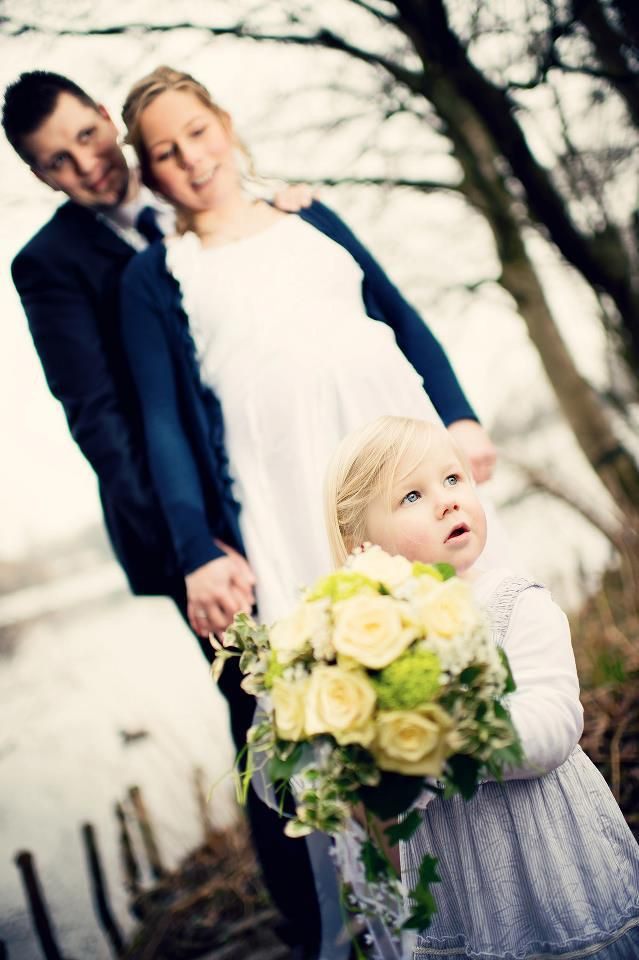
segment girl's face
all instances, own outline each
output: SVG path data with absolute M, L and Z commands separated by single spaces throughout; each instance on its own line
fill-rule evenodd
M 226 114 L 218 115 L 210 109 L 192 92 L 169 90 L 159 95 L 143 112 L 140 119 L 141 134 L 149 160 L 149 169 L 154 181 L 154 187 L 174 205 L 187 211 L 198 212 L 212 209 L 240 190 L 240 178 L 235 159 L 230 119 Z
M 444 429 L 433 429 L 406 452 L 398 464 L 390 494 L 384 491 L 370 504 L 366 516 L 367 538 L 390 553 L 403 555 L 411 561 L 419 560 L 428 563 L 445 562 L 454 566 L 459 573 L 465 571 L 477 560 L 486 543 L 486 524 L 485 515 L 466 470 Z

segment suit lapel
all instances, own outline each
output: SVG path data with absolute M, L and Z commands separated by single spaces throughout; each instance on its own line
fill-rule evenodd
M 76 224 L 81 225 L 83 234 L 92 241 L 93 245 L 98 249 L 120 257 L 129 258 L 135 252 L 133 247 L 124 240 L 112 229 L 104 223 L 91 211 L 73 202 L 68 202 L 65 207 L 65 212 Z

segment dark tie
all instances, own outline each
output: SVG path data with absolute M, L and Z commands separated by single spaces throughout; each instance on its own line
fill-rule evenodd
M 140 212 L 136 220 L 136 227 L 140 234 L 146 238 L 150 244 L 163 237 L 163 234 L 157 223 L 157 213 L 153 207 L 146 205 Z

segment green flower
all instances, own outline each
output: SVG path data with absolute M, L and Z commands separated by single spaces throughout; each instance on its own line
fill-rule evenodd
M 415 561 L 412 566 L 412 575 L 415 577 L 420 577 L 426 575 L 430 576 L 437 580 L 442 581 L 445 579 L 433 564 L 427 564 L 420 561 Z
M 328 598 L 334 603 L 351 598 L 361 592 L 372 592 L 377 593 L 384 592 L 380 585 L 368 577 L 353 571 L 338 571 L 318 581 L 306 597 L 307 602 L 324 598 Z
M 429 650 L 417 649 L 409 651 L 371 677 L 378 699 L 379 708 L 385 710 L 407 710 L 414 709 L 431 701 L 439 686 L 439 679 L 441 672 L 441 664 L 437 655 Z
M 455 568 L 451 565 L 446 563 L 426 564 L 420 561 L 415 561 L 412 566 L 412 576 L 417 577 L 428 575 L 439 581 L 445 581 L 455 576 Z
M 269 661 L 268 666 L 263 676 L 263 684 L 266 689 L 270 689 L 273 685 L 274 679 L 281 677 L 284 671 L 284 666 L 278 662 L 276 654 L 274 650 L 271 650 L 270 660 Z

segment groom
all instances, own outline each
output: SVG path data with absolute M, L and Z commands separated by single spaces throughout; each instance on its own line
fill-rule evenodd
M 2 122 L 7 139 L 39 180 L 68 198 L 18 254 L 12 265 L 12 274 L 50 390 L 64 408 L 71 434 L 97 475 L 104 518 L 113 548 L 134 593 L 170 596 L 186 619 L 185 583 L 177 565 L 164 519 L 152 487 L 145 458 L 142 421 L 119 333 L 118 301 L 120 276 L 131 256 L 174 227 L 173 213 L 140 184 L 136 170 L 130 170 L 118 142 L 117 129 L 106 110 L 68 78 L 54 73 L 36 71 L 24 74 L 6 89 Z M 248 809 L 254 840 L 267 886 L 287 921 L 286 935 L 301 957 L 314 957 L 319 939 L 319 915 L 306 846 L 283 836 L 283 822 L 250 792 Z M 244 745 L 246 731 L 252 720 L 254 701 L 240 690 L 235 661 L 223 673 L 220 686 L 229 703 L 232 732 L 238 751 Z M 306 204 L 289 195 L 281 198 L 277 206 L 294 210 Z M 199 641 L 206 658 L 213 659 L 208 640 Z

